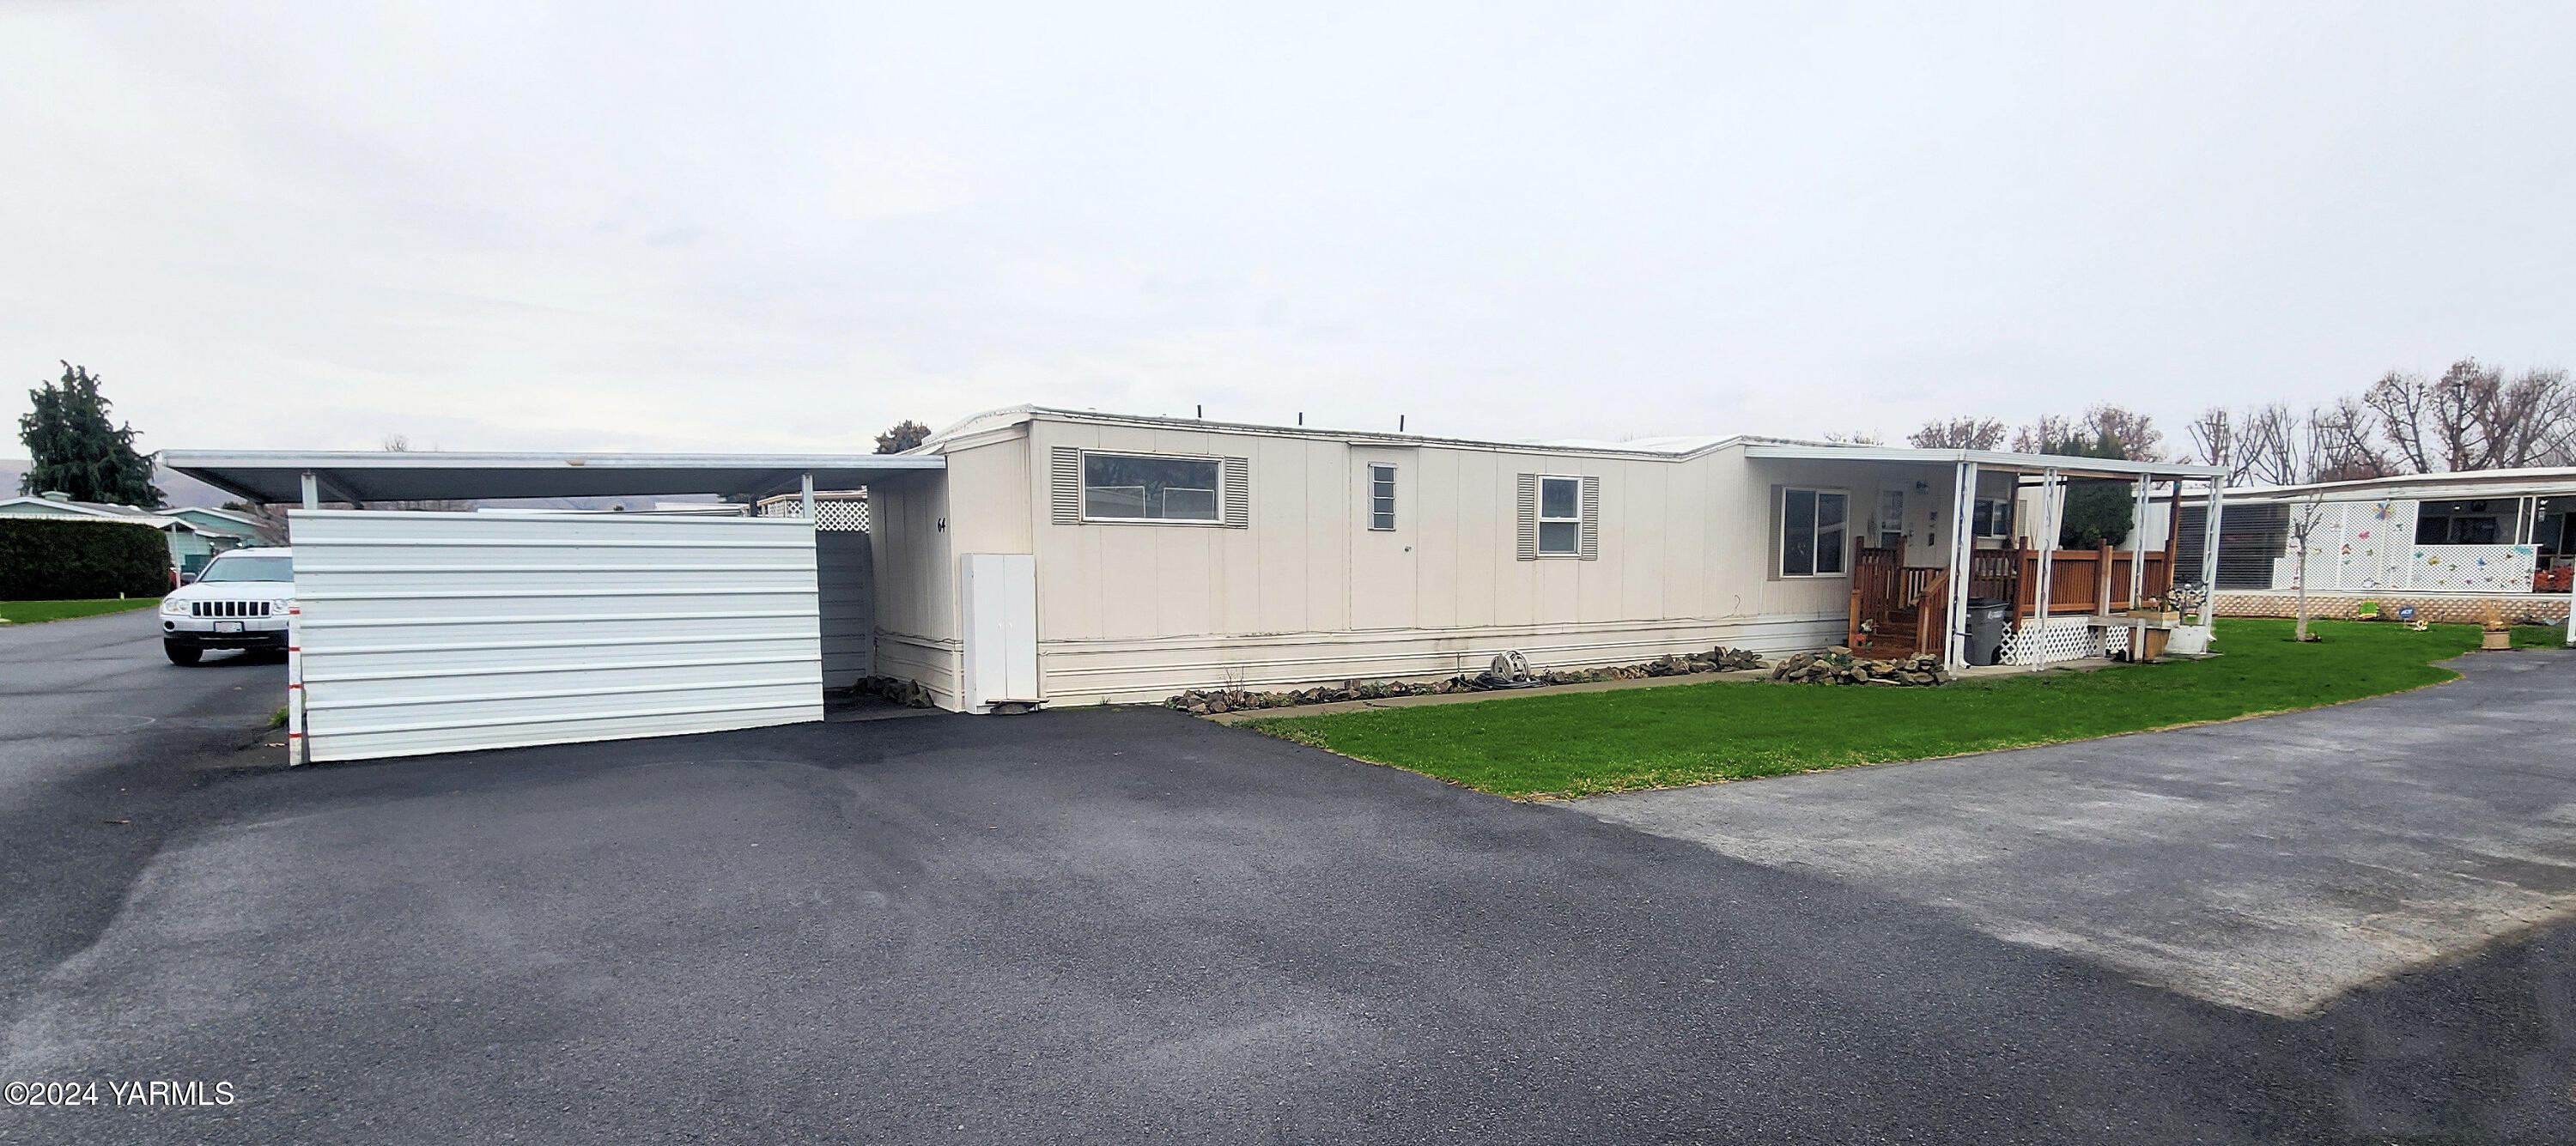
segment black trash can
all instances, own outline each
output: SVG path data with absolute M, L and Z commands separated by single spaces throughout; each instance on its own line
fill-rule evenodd
M 1970 665 L 1993 665 L 1999 663 L 2001 647 L 2010 617 L 2010 601 L 1992 598 L 1972 598 L 1967 601 L 1966 658 Z

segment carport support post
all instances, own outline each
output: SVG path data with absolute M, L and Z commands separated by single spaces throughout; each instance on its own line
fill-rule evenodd
M 2216 588 L 2223 507 L 2224 477 L 2211 476 L 2205 513 L 2201 577 L 2205 600 L 2201 608 L 2201 625 L 2214 637 L 2214 621 L 2216 606 Z
M 810 523 L 815 520 L 814 483 L 813 474 L 809 471 L 802 474 L 801 485 L 801 515 Z
M 2148 516 L 2151 474 L 2140 474 L 2135 482 L 2132 524 L 2129 537 L 2130 569 L 2127 600 L 2133 610 L 2143 607 L 2144 567 L 2145 552 L 2143 548 L 2144 531 Z M 2130 655 L 2133 660 L 2143 657 L 2145 639 L 2142 630 L 2133 627 L 2128 630 Z M 2103 612 L 2109 612 L 2106 600 Z
M 1977 462 L 1962 460 L 1957 465 L 1955 478 L 1950 553 L 1945 610 L 1944 666 L 1954 670 L 1966 667 L 1966 633 L 1973 536 L 1972 521 L 1978 477 Z
M 2046 634 L 2053 588 L 2053 568 L 2059 534 L 2062 528 L 2062 506 L 2060 502 L 2060 473 L 2055 467 L 2043 468 L 2040 505 L 2040 542 L 2032 618 L 2039 639 L 2026 643 L 2025 647 L 2033 652 L 2031 668 L 2034 672 L 2044 670 L 2048 664 Z
M 302 509 L 314 510 L 319 508 L 319 496 L 318 479 L 314 473 L 308 470 L 301 473 L 300 486 Z

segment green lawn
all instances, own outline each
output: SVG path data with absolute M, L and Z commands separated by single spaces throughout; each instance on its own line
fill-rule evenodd
M 1935 689 L 1727 682 L 1262 719 L 1245 726 L 1360 759 L 1400 767 L 1500 795 L 1525 798 L 1569 797 L 2021 747 L 2319 706 L 2455 679 L 2457 673 L 2431 665 L 2478 646 L 2475 626 L 2446 624 L 2418 634 L 2394 623 L 2315 622 L 2322 643 L 2295 644 L 2289 621 L 2229 619 L 2219 623 L 2218 657 L 2205 660 L 1965 681 Z M 2563 629 L 2518 628 L 2517 645 L 2557 645 Z
M 119 599 L 17 601 L 0 601 L 0 620 L 23 624 L 76 618 L 153 607 L 158 603 L 158 598 L 143 597 Z

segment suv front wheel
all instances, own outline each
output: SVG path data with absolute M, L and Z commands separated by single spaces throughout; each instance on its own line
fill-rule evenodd
M 198 645 L 165 639 L 164 643 L 165 653 L 170 662 L 176 665 L 189 666 L 199 664 L 203 651 Z

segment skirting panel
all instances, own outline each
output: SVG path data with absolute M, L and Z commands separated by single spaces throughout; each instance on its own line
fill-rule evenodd
M 2014 665 L 2030 665 L 2108 655 L 2109 650 L 2126 645 L 2126 631 L 2095 628 L 2088 617 L 2078 616 L 2052 617 L 2045 622 L 2025 621 L 2004 639 L 2002 663 Z
M 1428 680 L 1484 670 L 1497 653 L 1519 649 L 1540 671 L 1638 663 L 1669 653 L 1704 651 L 1716 645 L 1751 649 L 1766 656 L 1825 648 L 1843 639 L 1847 618 L 1833 614 L 1820 616 L 1508 627 L 1298 633 L 1128 641 L 1040 641 L 1040 673 L 1050 705 L 1154 701 L 1191 688 L 1236 687 L 1269 690 L 1362 680 Z
M 2527 594 L 2427 596 L 2400 594 L 2359 595 L 2311 593 L 2307 598 L 2310 617 L 2332 619 L 2356 619 L 2361 602 L 2377 601 L 2383 619 L 2394 619 L 2400 606 L 2415 606 L 2419 619 L 2442 623 L 2472 623 L 2481 621 L 2490 603 L 2509 621 L 2535 619 L 2557 623 L 2567 620 L 2570 598 L 2565 594 Z M 2218 616 L 2291 618 L 2297 616 L 2297 595 L 2289 592 L 2222 592 L 2217 595 L 2216 612 Z
M 959 642 L 880 631 L 875 636 L 874 675 L 915 681 L 927 689 L 938 707 L 953 711 L 960 710 L 959 683 L 961 647 Z

